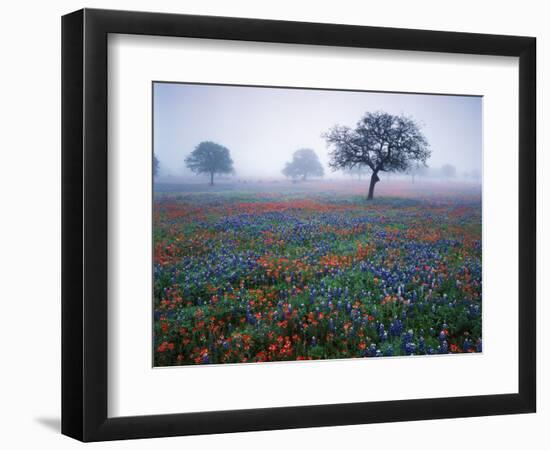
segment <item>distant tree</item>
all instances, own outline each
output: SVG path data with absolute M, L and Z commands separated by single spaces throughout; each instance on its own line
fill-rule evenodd
M 425 176 L 428 172 L 428 167 L 424 164 L 416 162 L 410 168 L 407 172 L 411 177 L 413 185 L 415 182 L 416 177 L 420 178 L 421 176 Z
M 481 179 L 481 173 L 478 169 L 474 169 L 468 173 L 468 178 L 476 182 L 479 182 Z
M 380 181 L 379 172 L 405 172 L 416 162 L 424 164 L 431 154 L 427 141 L 415 121 L 402 115 L 396 116 L 383 112 L 365 113 L 353 130 L 348 127 L 340 126 L 335 126 L 324 135 L 328 145 L 332 147 L 330 165 L 334 170 L 341 169 L 350 169 L 358 165 L 367 165 L 372 171 L 368 195 L 368 200 L 372 200 L 376 183 Z
M 426 165 L 419 165 L 419 166 L 416 173 L 419 178 L 422 177 L 428 177 L 430 173 L 430 167 Z
M 441 167 L 441 174 L 444 178 L 449 179 L 455 178 L 456 176 L 456 167 L 450 164 L 446 164 Z
M 188 168 L 195 173 L 200 174 L 210 174 L 210 185 L 214 185 L 214 174 L 220 174 L 233 173 L 233 161 L 230 156 L 230 151 L 226 147 L 210 141 L 206 141 L 200 143 L 185 159 L 185 163 Z
M 360 179 L 361 181 L 362 177 L 370 173 L 370 169 L 367 166 L 363 165 L 357 165 L 349 169 L 345 169 L 343 170 L 344 174 L 345 174 L 351 177 L 357 177 L 359 181 Z
M 415 183 L 415 178 L 417 174 L 418 166 L 419 166 L 418 163 L 414 163 L 407 171 L 407 174 L 411 175 L 411 179 L 413 184 Z
M 153 154 L 153 176 L 156 177 L 157 177 L 159 169 L 159 162 L 156 156 L 156 155 Z
M 282 172 L 285 176 L 294 179 L 300 178 L 305 181 L 308 176 L 317 176 L 322 177 L 324 174 L 324 169 L 316 153 L 311 149 L 306 148 L 297 150 L 293 154 L 292 161 L 287 162 Z

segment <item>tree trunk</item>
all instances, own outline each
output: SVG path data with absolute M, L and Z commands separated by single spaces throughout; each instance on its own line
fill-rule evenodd
M 213 186 L 214 184 L 214 172 L 211 172 L 210 175 L 210 186 Z
M 373 198 L 373 196 L 375 185 L 380 180 L 377 174 L 377 172 L 373 172 L 371 177 L 368 195 L 367 200 L 372 200 Z

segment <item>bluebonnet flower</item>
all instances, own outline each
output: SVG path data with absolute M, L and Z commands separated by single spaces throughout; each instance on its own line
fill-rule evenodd
M 482 340 L 480 337 L 477 341 L 476 346 L 476 351 L 478 352 L 482 352 Z
M 407 342 L 404 347 L 405 352 L 407 355 L 411 355 L 415 353 L 416 351 L 416 346 L 415 344 L 411 342 Z
M 377 349 L 376 344 L 373 343 L 369 345 L 369 346 L 366 350 L 367 355 L 370 357 L 375 357 L 377 354 Z
M 422 335 L 419 339 L 418 345 L 418 349 L 419 353 L 424 354 L 426 353 L 425 340 L 423 336 Z
M 403 328 L 403 324 L 401 320 L 397 319 L 396 320 L 390 323 L 390 335 L 395 336 L 400 336 L 402 332 Z
M 315 289 L 313 289 L 310 291 L 309 302 L 312 306 L 315 302 Z

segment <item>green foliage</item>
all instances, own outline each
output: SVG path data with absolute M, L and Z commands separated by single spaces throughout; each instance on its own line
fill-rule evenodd
M 234 172 L 233 165 L 233 161 L 230 156 L 230 151 L 225 147 L 212 141 L 206 141 L 200 143 L 193 151 L 192 153 L 185 158 L 185 163 L 188 168 L 195 173 L 200 174 L 210 174 L 210 184 L 213 184 L 214 174 L 228 174 Z

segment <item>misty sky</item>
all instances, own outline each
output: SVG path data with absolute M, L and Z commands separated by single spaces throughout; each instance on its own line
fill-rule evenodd
M 310 90 L 251 87 L 154 83 L 154 151 L 160 162 L 160 175 L 189 175 L 183 160 L 201 141 L 214 141 L 230 149 L 237 177 L 282 177 L 281 171 L 295 150 L 302 148 L 314 148 L 325 168 L 326 176 L 333 176 L 328 166 L 328 149 L 321 135 L 337 124 L 353 127 L 365 112 L 381 111 L 410 116 L 420 124 L 433 152 L 427 166 L 437 168 L 446 163 L 456 166 L 458 175 L 464 171 L 481 170 L 482 146 L 482 98 L 476 97 Z

